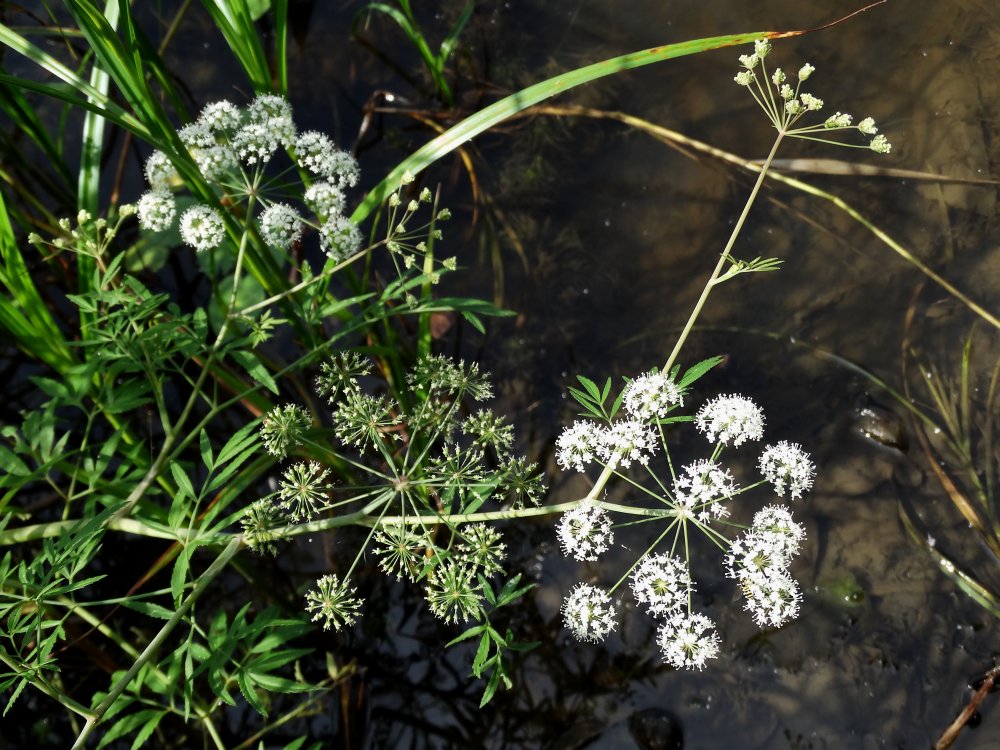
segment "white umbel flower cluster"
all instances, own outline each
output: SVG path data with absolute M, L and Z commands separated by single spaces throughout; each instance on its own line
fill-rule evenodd
M 670 410 L 683 405 L 683 395 L 680 388 L 666 372 L 651 372 L 636 378 L 626 387 L 623 398 L 623 404 L 626 411 L 635 418 L 642 421 L 649 422 L 667 417 Z
M 811 488 L 815 474 L 815 468 L 808 454 L 797 444 L 781 441 L 775 445 L 767 447 L 759 459 L 759 468 L 766 480 L 772 484 L 776 493 L 782 497 L 787 492 L 792 499 L 800 499 L 803 493 Z
M 594 561 L 610 547 L 614 540 L 611 518 L 607 511 L 597 506 L 585 503 L 563 514 L 557 528 L 557 535 L 564 553 L 568 556 L 580 561 Z
M 615 613 L 609 594 L 601 589 L 586 583 L 579 583 L 565 599 L 562 608 L 565 625 L 579 641 L 602 642 L 615 628 Z
M 736 447 L 747 441 L 760 439 L 763 435 L 764 421 L 763 411 L 751 400 L 739 395 L 723 395 L 711 400 L 700 409 L 695 418 L 697 428 L 704 433 L 710 442 Z

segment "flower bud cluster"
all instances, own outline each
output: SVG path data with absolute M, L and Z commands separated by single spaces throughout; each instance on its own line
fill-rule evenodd
M 852 126 L 852 116 L 838 111 L 821 123 L 803 126 L 797 125 L 802 117 L 812 112 L 817 112 L 823 108 L 825 102 L 810 93 L 802 91 L 801 86 L 815 73 L 815 67 L 808 63 L 799 68 L 794 86 L 789 82 L 790 78 L 781 68 L 777 68 L 768 76 L 764 58 L 771 52 L 771 45 L 765 38 L 755 41 L 754 54 L 738 56 L 741 68 L 734 77 L 735 82 L 748 90 L 776 128 L 787 135 L 846 146 L 857 147 L 850 144 L 821 137 L 824 131 L 836 131 L 855 130 L 866 136 L 873 136 L 866 147 L 877 153 L 890 153 L 891 145 L 884 135 L 878 135 L 874 120 L 869 117 Z

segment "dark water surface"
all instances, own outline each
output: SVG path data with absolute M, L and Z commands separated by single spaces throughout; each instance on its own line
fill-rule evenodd
M 807 592 L 800 619 L 777 632 L 759 633 L 720 573 L 704 563 L 696 605 L 718 621 L 724 644 L 722 656 L 701 672 L 679 673 L 661 664 L 649 620 L 624 601 L 619 632 L 599 646 L 579 644 L 560 626 L 559 601 L 578 579 L 611 584 L 650 539 L 623 533 L 624 548 L 587 567 L 561 558 L 550 519 L 507 531 L 513 566 L 538 584 L 514 624 L 543 645 L 515 664 L 513 689 L 478 712 L 478 685 L 467 685 L 465 657 L 436 647 L 446 636 L 411 595 L 371 618 L 346 645 L 363 667 L 347 726 L 368 747 L 656 747 L 629 730 L 628 718 L 646 709 L 670 712 L 683 727 L 685 748 L 927 748 L 967 700 L 966 682 L 990 667 L 997 650 L 995 620 L 955 589 L 898 520 L 899 493 L 938 519 L 934 534 L 960 555 L 976 555 L 976 538 L 959 522 L 910 438 L 909 452 L 885 449 L 857 431 L 858 407 L 872 397 L 891 413 L 904 413 L 885 394 L 842 362 L 817 355 L 817 346 L 876 374 L 898 389 L 907 310 L 914 311 L 908 334 L 923 361 L 952 374 L 975 316 L 831 203 L 771 182 L 762 194 L 734 251 L 738 257 L 777 256 L 787 261 L 777 274 L 740 277 L 713 295 L 682 361 L 726 353 L 727 367 L 702 380 L 694 405 L 720 392 L 740 392 L 757 400 L 768 414 L 768 438 L 798 441 L 814 452 L 820 470 L 815 490 L 796 510 L 810 537 L 793 570 Z M 485 344 L 465 330 L 457 348 L 494 371 L 503 409 L 514 416 L 525 449 L 548 465 L 552 502 L 576 498 L 588 485 L 554 467 L 551 444 L 575 411 L 563 395 L 577 372 L 596 378 L 635 375 L 664 361 L 747 196 L 753 178 L 713 158 L 684 153 L 613 121 L 538 116 L 477 140 L 470 151 L 488 205 L 471 214 L 468 178 L 460 161 L 444 159 L 424 180 L 441 185 L 457 216 L 446 245 L 469 270 L 453 291 L 493 297 L 519 316 L 492 324 Z M 793 70 L 807 60 L 817 66 L 810 88 L 833 111 L 873 116 L 894 145 L 890 157 L 793 141 L 783 148 L 783 158 L 825 158 L 967 178 L 1000 178 L 1000 11 L 993 2 L 893 2 L 840 26 L 776 44 L 773 61 Z M 459 67 L 505 92 L 569 68 L 657 44 L 737 31 L 815 27 L 854 7 L 846 3 L 530 2 L 482 3 L 468 31 Z M 1000 275 L 996 187 L 879 177 L 801 174 L 802 179 L 844 199 L 974 299 L 995 311 Z M 745 158 L 763 158 L 771 144 L 770 126 L 733 79 L 738 51 L 724 50 L 630 72 L 571 92 L 557 102 L 628 113 Z M 343 40 L 344 15 L 316 8 L 294 54 L 300 116 L 349 140 L 359 124 L 358 106 L 378 86 L 423 106 L 427 99 L 367 50 Z M 428 136 L 405 115 L 383 114 L 365 137 L 361 163 L 371 181 Z M 958 748 L 1000 747 L 1000 715 L 987 699 L 981 726 L 962 735 Z M 416 59 L 391 27 L 377 22 L 368 35 L 387 58 L 412 71 Z M 460 101 L 476 108 L 492 98 L 468 79 L 456 86 Z M 611 488 L 609 499 L 628 500 L 627 491 Z M 458 5 L 441 13 L 443 23 L 455 17 Z

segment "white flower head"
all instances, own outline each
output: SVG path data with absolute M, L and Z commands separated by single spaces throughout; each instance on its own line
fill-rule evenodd
M 257 124 L 267 129 L 279 145 L 290 146 L 295 142 L 296 131 L 292 115 L 292 107 L 284 97 L 271 94 L 263 94 L 257 96 L 247 109 L 248 117 L 251 123 Z
M 797 444 L 781 441 L 775 445 L 767 447 L 759 459 L 759 469 L 767 481 L 771 483 L 779 496 L 783 496 L 787 490 L 792 499 L 799 499 L 805 491 L 811 488 L 815 472 L 815 468 L 808 454 Z
M 875 136 L 869 144 L 870 149 L 877 153 L 886 154 L 891 151 L 891 143 L 887 140 L 885 136 L 880 134 Z
M 579 583 L 565 599 L 562 608 L 564 623 L 577 639 L 582 641 L 601 642 L 615 629 L 615 612 L 608 593 L 597 587 L 584 583 Z
M 333 155 L 336 149 L 332 141 L 324 134 L 314 131 L 308 131 L 299 135 L 295 143 L 296 162 L 299 166 L 307 169 L 311 172 L 318 175 L 327 176 L 335 166 Z
M 695 420 L 697 429 L 706 435 L 710 442 L 726 445 L 738 446 L 749 440 L 758 440 L 763 436 L 764 418 L 762 410 L 750 399 L 737 395 L 726 395 L 717 397 L 703 406 L 696 415 Z
M 763 59 L 770 53 L 772 46 L 768 39 L 763 38 L 755 40 L 754 45 L 755 50 L 754 54 L 756 54 L 758 58 Z
M 775 70 L 771 77 L 772 82 L 775 86 L 779 86 L 786 82 L 786 75 L 780 67 L 775 69 Z
M 184 242 L 198 251 L 213 249 L 220 244 L 225 234 L 225 226 L 221 215 L 212 207 L 205 205 L 196 205 L 187 209 L 181 217 L 180 224 L 180 233 Z
M 850 126 L 852 121 L 852 115 L 845 113 L 838 112 L 831 116 L 823 123 L 826 128 L 845 128 Z
M 246 164 L 252 166 L 266 163 L 279 147 L 280 143 L 279 133 L 269 128 L 267 124 L 256 122 L 249 122 L 236 131 L 232 138 L 232 146 L 239 158 Z
M 785 570 L 774 570 L 767 574 L 757 573 L 746 573 L 740 577 L 739 584 L 745 598 L 745 609 L 751 613 L 756 624 L 760 627 L 779 627 L 798 616 L 802 595 L 797 583 Z
M 563 514 L 557 526 L 557 535 L 564 553 L 568 556 L 580 561 L 594 561 L 610 547 L 614 540 L 611 519 L 607 511 L 599 507 L 585 503 Z
M 769 505 L 757 512 L 754 516 L 751 531 L 774 547 L 777 554 L 787 560 L 796 554 L 802 541 L 805 537 L 805 530 L 802 525 L 794 521 L 791 513 L 786 507 L 778 505 Z
M 690 507 L 696 507 L 713 504 L 717 501 L 730 498 L 738 489 L 734 479 L 728 470 L 709 460 L 698 460 L 684 467 L 679 474 L 674 484 L 675 494 L 682 495 L 688 499 Z
M 752 70 L 756 66 L 760 59 L 755 53 L 750 55 L 739 55 L 739 63 L 748 70 Z
M 239 127 L 241 120 L 241 113 L 235 105 L 225 99 L 207 104 L 199 114 L 198 121 L 215 133 L 229 135 Z
M 866 117 L 857 126 L 860 131 L 861 132 L 866 135 L 875 135 L 878 131 L 874 119 L 871 117 Z
M 324 219 L 341 214 L 345 205 L 345 197 L 343 191 L 335 185 L 326 181 L 317 181 L 306 190 L 304 197 L 306 204 L 320 217 Z
M 800 97 L 803 106 L 810 111 L 817 111 L 823 107 L 824 101 L 810 94 L 804 92 Z
M 306 593 L 307 611 L 314 613 L 311 621 L 323 621 L 323 630 L 327 630 L 332 626 L 336 630 L 353 624 L 359 616 L 362 600 L 355 596 L 356 590 L 348 587 L 348 580 L 340 581 L 337 575 L 329 573 L 316 581 L 316 588 Z
M 619 465 L 628 468 L 634 460 L 645 465 L 658 446 L 655 430 L 637 419 L 627 419 L 613 422 L 608 429 L 601 434 L 601 441 L 597 448 L 599 456 L 607 463 L 615 462 Z
M 199 121 L 195 121 L 184 126 L 178 130 L 178 136 L 187 149 L 192 152 L 198 149 L 207 148 L 216 145 L 216 139 L 214 134 L 208 126 Z
M 756 577 L 762 576 L 767 577 L 786 572 L 790 561 L 787 551 L 788 547 L 783 540 L 751 528 L 732 541 L 724 557 L 724 563 L 727 577 L 742 581 L 746 576 Z
M 677 669 L 688 668 L 703 669 L 706 661 L 717 656 L 719 652 L 720 639 L 713 622 L 703 614 L 682 614 L 678 613 L 658 629 L 658 642 L 663 653 L 664 661 Z
M 645 557 L 634 570 L 631 576 L 631 587 L 636 600 L 641 604 L 646 604 L 649 612 L 653 617 L 670 616 L 687 604 L 693 585 L 689 569 L 684 561 L 676 557 L 663 554 L 656 554 Z
M 806 63 L 799 69 L 798 73 L 798 77 L 800 81 L 806 81 L 811 75 L 815 70 L 814 66 L 808 63 Z
M 163 151 L 154 151 L 145 162 L 144 171 L 147 181 L 154 192 L 169 190 L 171 185 L 180 181 L 180 177 L 169 158 Z
M 557 451 L 556 456 L 558 465 L 564 470 L 574 469 L 579 472 L 584 472 L 586 465 L 593 461 L 598 447 L 602 441 L 603 428 L 596 423 L 584 420 L 579 420 L 563 430 L 556 442 Z
M 786 83 L 781 86 L 780 91 L 780 95 L 782 99 L 787 101 L 793 99 L 795 95 L 795 93 L 791 86 Z
M 211 180 L 217 179 L 224 174 L 237 168 L 238 162 L 236 154 L 228 144 L 219 144 L 195 150 L 192 155 L 200 170 L 206 179 Z
M 750 86 L 756 78 L 753 72 L 749 70 L 745 70 L 737 73 L 733 80 L 740 86 Z
M 363 239 L 361 232 L 357 225 L 347 217 L 337 215 L 329 218 L 320 228 L 320 246 L 329 257 L 336 262 L 342 261 L 353 255 L 360 249 Z
M 153 190 L 145 193 L 140 197 L 137 207 L 138 220 L 141 228 L 151 231 L 157 232 L 166 230 L 171 226 L 176 214 L 176 205 L 172 194 L 165 190 Z
M 625 410 L 636 419 L 648 422 L 665 418 L 672 407 L 683 405 L 683 395 L 681 389 L 666 372 L 650 372 L 634 379 L 625 389 L 623 400 Z
M 259 219 L 261 235 L 269 246 L 280 249 L 286 249 L 301 238 L 303 230 L 303 221 L 297 211 L 289 205 L 281 203 L 274 203 L 262 212 Z

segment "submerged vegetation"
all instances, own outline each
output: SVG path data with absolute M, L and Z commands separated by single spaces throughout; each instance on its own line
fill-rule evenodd
M 785 503 L 803 504 L 822 469 L 798 441 L 777 440 L 757 448 L 765 433 L 764 411 L 746 395 L 702 393 L 724 357 L 696 358 L 685 347 L 715 289 L 745 274 L 777 271 L 784 258 L 739 259 L 735 247 L 763 185 L 773 178 L 829 201 L 950 292 L 954 288 L 843 200 L 774 170 L 778 151 L 791 137 L 889 154 L 892 146 L 870 116 L 818 115 L 825 103 L 803 87 L 819 82 L 808 62 L 791 74 L 771 64 L 772 39 L 804 32 L 750 32 L 665 45 L 571 70 L 500 99 L 437 133 L 379 180 L 362 174 L 357 156 L 334 135 L 298 127 L 288 72 L 289 3 L 204 0 L 205 17 L 230 50 L 252 92 L 243 102 L 220 99 L 198 104 L 163 57 L 184 12 L 164 27 L 123 3 L 69 0 L 44 25 L 0 26 L 8 63 L 0 78 L 5 116 L 48 161 L 39 169 L 9 146 L 0 207 L 0 327 L 25 364 L 18 371 L 25 409 L 0 431 L 0 682 L 6 715 L 42 701 L 63 711 L 51 727 L 63 744 L 107 746 L 322 747 L 305 723 L 338 699 L 347 725 L 357 664 L 338 647 L 349 634 L 376 642 L 392 608 L 414 599 L 436 620 L 436 641 L 465 655 L 482 707 L 518 684 L 517 662 L 526 651 L 547 647 L 519 628 L 536 582 L 507 563 L 537 518 L 550 521 L 545 532 L 581 570 L 558 607 L 564 630 L 587 645 L 612 639 L 627 609 L 641 607 L 655 622 L 654 660 L 675 669 L 703 669 L 723 653 L 724 639 L 709 611 L 723 608 L 696 580 L 705 547 L 755 625 L 767 633 L 799 616 L 804 589 L 794 575 L 807 530 Z M 774 129 L 773 147 L 761 163 L 739 162 L 757 177 L 714 267 L 698 270 L 700 291 L 668 354 L 619 386 L 578 373 L 568 395 L 582 411 L 545 452 L 526 449 L 518 416 L 493 409 L 494 384 L 480 366 L 445 354 L 448 335 L 483 336 L 494 319 L 517 313 L 445 290 L 468 262 L 452 234 L 452 212 L 423 172 L 482 132 L 525 113 L 611 117 L 667 140 L 684 137 L 606 112 L 561 110 L 545 101 L 571 88 L 652 63 L 747 43 L 734 83 L 751 94 Z M 984 416 L 973 412 L 970 337 L 955 388 L 928 365 L 921 372 L 926 394 L 902 394 L 930 464 L 957 466 L 964 481 L 939 468 L 936 475 L 963 517 L 1000 559 L 996 501 L 998 367 L 987 380 Z M 360 6 L 353 31 L 377 17 L 395 22 L 419 53 L 432 95 L 455 116 L 460 101 L 450 66 L 476 5 L 465 3 L 435 52 L 408 1 Z M 1000 592 L 965 572 L 932 541 L 946 571 L 996 617 Z M 599 563 L 623 533 L 642 541 L 624 571 Z M 578 475 L 577 496 L 554 503 L 544 484 L 561 473 Z M 955 290 L 984 327 L 1000 327 L 994 315 Z M 78 162 L 67 154 L 70 131 L 83 142 Z M 234 728 L 231 710 L 264 718 Z M 913 404 L 932 400 L 941 424 Z M 907 528 L 919 529 L 919 516 L 904 504 Z M 109 185 L 106 164 L 120 163 Z

